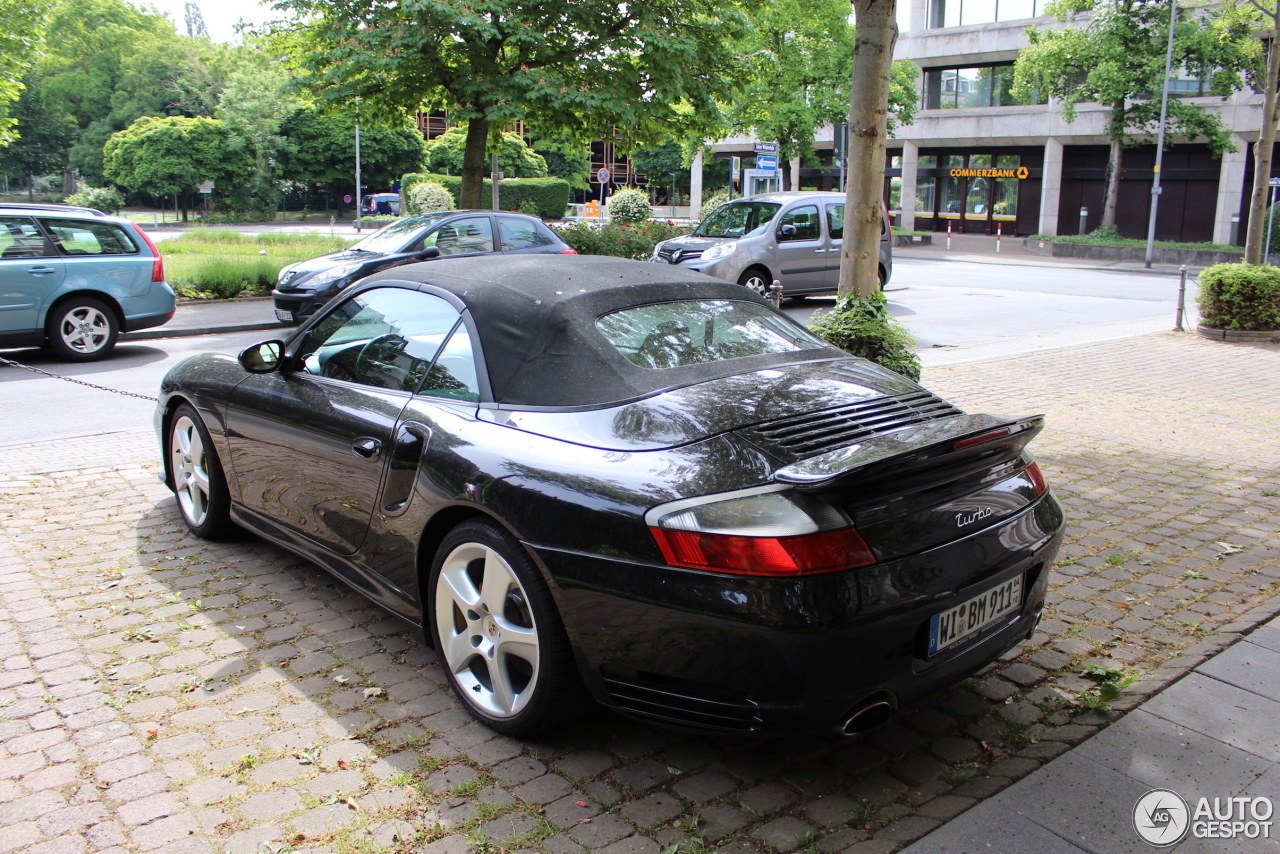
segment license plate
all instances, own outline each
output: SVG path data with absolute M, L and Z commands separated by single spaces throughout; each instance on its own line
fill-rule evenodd
M 287 310 L 275 309 L 275 314 L 278 320 L 284 322 L 293 322 L 293 313 Z
M 1019 575 L 955 607 L 931 617 L 928 654 L 931 656 L 981 631 L 1021 607 L 1023 577 Z

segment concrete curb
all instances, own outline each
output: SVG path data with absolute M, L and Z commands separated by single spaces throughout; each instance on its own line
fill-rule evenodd
M 251 324 L 241 324 L 213 327 L 167 329 L 163 327 L 119 335 L 119 341 L 131 341 L 154 340 L 239 332 L 280 328 L 280 324 L 276 322 L 266 322 Z

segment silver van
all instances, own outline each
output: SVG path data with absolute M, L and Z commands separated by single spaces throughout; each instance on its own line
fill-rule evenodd
M 734 200 L 718 208 L 690 234 L 658 243 L 651 260 L 687 267 L 730 282 L 737 282 L 766 296 L 774 279 L 781 281 L 784 297 L 795 298 L 837 290 L 844 222 L 845 194 L 833 192 L 774 192 Z M 879 266 L 879 286 L 883 288 L 892 273 L 892 237 L 886 220 L 882 218 Z

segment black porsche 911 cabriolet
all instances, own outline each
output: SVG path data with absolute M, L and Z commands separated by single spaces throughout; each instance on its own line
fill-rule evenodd
M 457 695 L 477 718 L 501 733 L 524 734 L 551 726 L 582 708 L 587 696 L 629 715 L 680 728 L 742 734 L 857 733 L 975 672 L 1033 631 L 1044 605 L 1048 573 L 1061 538 L 1063 514 L 1026 447 L 1043 420 L 966 414 L 911 381 L 825 344 L 748 290 L 679 268 L 598 257 L 477 258 L 396 267 L 357 283 L 286 340 L 251 346 L 237 358 L 206 354 L 183 361 L 164 378 L 156 416 L 167 477 L 188 528 L 202 537 L 219 538 L 238 525 L 312 560 L 384 607 L 422 627 Z

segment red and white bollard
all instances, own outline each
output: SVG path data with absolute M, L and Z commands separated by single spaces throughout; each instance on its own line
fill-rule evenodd
M 996 252 L 999 253 L 1000 249 L 1002 233 L 1002 223 L 997 223 L 997 241 Z
M 946 247 L 950 251 L 951 245 L 952 223 L 948 220 L 947 233 L 947 240 Z

